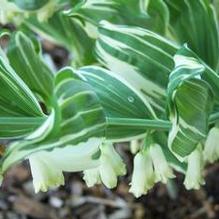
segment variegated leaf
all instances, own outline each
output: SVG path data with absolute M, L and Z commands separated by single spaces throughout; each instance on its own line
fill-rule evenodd
M 101 20 L 106 20 L 115 24 L 123 24 L 144 27 L 159 33 L 164 34 L 166 30 L 169 20 L 169 14 L 168 9 L 166 5 L 163 0 L 116 0 L 84 0 L 79 3 L 73 8 L 66 12 L 70 16 L 75 18 L 79 18 L 84 21 L 86 32 L 93 37 L 97 37 L 96 28 Z
M 29 38 L 22 32 L 15 32 L 11 37 L 11 39 L 7 49 L 7 55 L 10 63 L 17 73 L 33 92 L 41 97 L 45 102 L 49 103 L 53 90 L 53 74 L 46 64 L 45 64 L 40 55 L 35 49 L 33 44 Z
M 8 1 L 13 3 L 17 5 L 20 9 L 25 10 L 35 10 L 39 9 L 48 3 L 51 0 L 8 0 Z
M 100 23 L 99 32 L 99 37 L 96 46 L 96 53 L 99 61 L 112 71 L 118 73 L 121 77 L 127 81 L 142 95 L 146 102 L 149 102 L 158 113 L 164 113 L 165 111 L 166 89 L 168 81 L 168 77 L 174 66 L 173 57 L 178 47 L 164 38 L 148 30 L 136 27 L 132 27 L 119 25 L 114 25 L 105 21 Z
M 156 127 L 162 129 L 169 129 L 169 123 L 163 123 L 159 120 L 154 120 L 153 114 L 150 108 L 144 104 L 144 103 L 127 82 L 118 80 L 117 76 L 102 68 L 89 66 L 74 71 L 69 68 L 64 69 L 57 74 L 55 82 L 55 95 L 53 99 L 55 101 L 53 109 L 45 122 L 33 133 L 24 139 L 13 144 L 8 148 L 1 159 L 1 170 L 2 174 L 10 167 L 23 159 L 30 158 L 31 162 L 35 166 L 41 167 L 36 164 L 37 156 L 42 156 L 49 160 L 60 163 L 60 171 L 78 171 L 88 168 L 92 168 L 99 163 L 95 158 L 98 154 L 99 146 L 104 140 L 113 141 L 127 140 L 134 137 L 144 136 L 147 129 L 152 130 Z M 80 159 L 86 159 L 88 163 L 80 162 Z M 72 165 L 68 164 L 72 157 Z M 58 168 L 56 164 L 52 168 Z M 113 127 L 111 122 L 113 120 Z
M 169 8 L 170 13 L 170 17 L 171 31 L 176 39 L 181 43 L 188 43 L 189 48 L 190 48 L 195 52 L 214 70 L 218 67 L 219 54 L 219 45 L 218 30 L 216 16 L 215 11 L 212 5 L 210 0 L 196 0 L 198 1 L 190 0 L 165 0 Z
M 201 75 L 205 72 L 206 68 L 196 58 L 192 57 L 184 56 L 183 52 L 187 48 L 181 48 L 174 57 L 175 65 L 174 69 L 170 75 L 170 81 L 168 85 L 168 100 L 170 115 L 170 119 L 172 122 L 172 128 L 169 134 L 169 141 L 168 143 L 170 148 L 173 152 L 181 157 L 184 157 L 190 154 L 202 140 L 204 140 L 208 131 L 208 121 L 209 115 L 212 109 L 213 101 L 213 95 L 211 87 L 207 82 L 201 79 Z
M 128 140 L 128 138 L 136 136 L 141 134 L 145 134 L 147 128 L 136 125 L 138 124 L 132 125 L 131 121 L 135 119 L 149 119 L 154 120 L 155 116 L 154 112 L 149 103 L 145 104 L 143 100 L 139 96 L 133 89 L 129 83 L 128 83 L 116 73 L 114 73 L 100 67 L 88 66 L 79 69 L 76 73 L 86 82 L 91 85 L 93 89 L 99 98 L 101 103 L 103 107 L 108 121 L 112 121 L 114 119 L 119 119 L 117 125 L 108 125 L 106 135 L 108 139 L 113 139 L 119 141 L 124 140 Z M 130 120 L 130 124 L 126 123 L 126 127 L 122 124 L 120 125 L 119 121 L 122 122 L 122 119 L 128 121 Z
M 85 163 L 81 166 L 76 160 L 74 164 L 74 158 L 80 159 L 83 155 L 90 159 L 91 163 L 93 159 L 92 157 L 99 150 L 99 146 L 105 137 L 106 121 L 104 112 L 97 96 L 89 84 L 76 79 L 67 77 L 60 80 L 55 89 L 56 104 L 47 119 L 35 132 L 28 136 L 23 140 L 14 143 L 7 148 L 1 159 L 1 170 L 2 174 L 13 165 L 20 161 L 29 157 L 33 158 L 33 156 L 43 153 L 41 155 L 58 162 L 62 162 L 64 166 L 60 166 L 61 169 L 67 171 L 76 171 L 83 170 L 85 167 L 90 168 Z M 72 157 L 72 166 L 68 163 Z M 51 162 L 52 168 L 57 168 Z
M 0 138 L 19 137 L 26 134 L 31 132 L 41 125 L 45 117 L 37 100 L 31 91 L 28 87 L 16 73 L 5 58 L 5 57 L 0 56 L 0 99 L 1 103 L 0 108 Z
M 83 28 L 79 20 L 74 20 L 61 12 L 57 12 L 45 22 L 39 22 L 37 18 L 33 16 L 25 20 L 25 25 L 42 36 L 55 43 L 63 46 L 72 53 L 74 66 L 81 66 L 93 63 L 95 59 L 94 58 L 92 52 L 94 46 L 94 42 L 87 34 Z

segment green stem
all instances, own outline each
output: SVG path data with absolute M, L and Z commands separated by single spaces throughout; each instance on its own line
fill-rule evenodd
M 219 112 L 217 112 L 212 114 L 211 114 L 209 118 L 209 124 L 212 124 L 219 120 Z
M 166 131 L 170 130 L 172 125 L 170 121 L 164 120 L 157 120 L 139 119 L 121 118 L 107 118 L 107 124 L 110 126 L 132 126 L 137 128 L 135 129 L 153 129 Z M 211 115 L 210 114 L 209 120 L 209 124 L 211 124 L 219 120 L 219 112 L 218 112 Z
M 132 126 L 141 129 L 145 128 L 146 129 L 166 130 L 169 130 L 171 127 L 171 122 L 170 122 L 166 120 L 156 120 L 138 119 L 120 118 L 107 118 L 107 122 L 109 126 Z

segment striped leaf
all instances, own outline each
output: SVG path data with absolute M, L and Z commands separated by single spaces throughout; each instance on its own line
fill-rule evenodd
M 8 0 L 8 1 L 13 3 L 17 5 L 20 9 L 25 10 L 35 10 L 39 9 L 48 3 L 51 0 Z
M 41 97 L 45 101 L 49 102 L 53 91 L 53 75 L 51 71 L 42 59 L 42 58 L 35 49 L 33 44 L 31 40 L 23 33 L 19 31 L 13 34 L 7 49 L 7 55 L 10 63 L 17 73 L 33 92 Z
M 25 134 L 29 133 L 32 131 L 42 123 L 44 115 L 35 97 L 31 91 L 9 64 L 7 60 L 0 55 L 0 99 L 1 103 L 0 108 L 0 138 L 13 137 L 18 137 Z
M 161 130 L 168 130 L 170 126 L 169 122 L 164 121 L 155 119 L 155 115 L 152 109 L 149 104 L 144 102 L 139 95 L 130 85 L 116 74 L 100 67 L 89 66 L 78 69 L 80 70 L 75 70 L 69 67 L 63 69 L 57 74 L 56 79 L 56 84 L 63 80 L 63 78 L 73 78 L 77 80 L 81 80 L 89 84 L 95 92 L 99 98 L 100 102 L 103 107 L 106 118 L 107 123 L 106 138 L 109 141 L 124 141 L 141 136 L 145 136 L 146 130 L 152 130 L 156 129 Z
M 33 16 L 25 20 L 25 25 L 42 36 L 55 43 L 63 46 L 68 50 L 73 53 L 73 62 L 75 66 L 81 66 L 93 63 L 94 59 L 92 52 L 94 46 L 94 42 L 89 37 L 78 20 L 74 20 L 69 17 L 61 12 L 57 12 L 45 22 L 39 22 L 37 18 Z
M 51 171 L 48 175 L 53 178 L 58 176 L 59 181 L 48 182 L 47 186 L 57 184 L 62 184 L 62 171 L 78 171 L 94 167 L 98 165 L 98 153 L 100 144 L 105 140 L 110 141 L 115 141 L 126 140 L 138 136 L 144 136 L 147 129 L 154 130 L 153 121 L 159 126 L 159 120 L 154 120 L 153 114 L 140 98 L 134 91 L 127 82 L 119 81 L 117 76 L 102 68 L 89 66 L 80 69 L 76 71 L 71 70 L 71 68 L 65 68 L 57 74 L 55 82 L 55 89 L 53 101 L 55 101 L 53 110 L 44 123 L 34 132 L 23 140 L 12 144 L 3 155 L 1 159 L 1 172 L 2 174 L 13 165 L 24 159 L 30 158 L 31 168 L 34 169 L 33 174 L 37 179 L 37 173 L 42 174 L 49 168 Z M 115 122 L 112 127 L 110 122 L 113 118 Z M 124 120 L 128 120 L 127 126 L 124 126 Z M 140 122 L 147 122 L 143 126 Z M 39 185 L 35 181 L 37 189 Z M 42 160 L 49 161 L 44 163 Z M 139 127 L 139 120 L 141 125 Z M 39 163 L 36 163 L 38 159 Z
M 215 12 L 210 0 L 196 0 L 198 1 L 190 0 L 174 0 L 176 1 L 169 0 L 165 0 L 169 8 L 170 14 L 171 31 L 176 38 L 180 43 L 188 43 L 189 48 L 190 48 L 200 56 L 209 66 L 215 70 L 218 64 L 219 56 L 219 45 L 218 30 Z
M 80 80 L 76 80 L 73 78 L 66 77 L 61 80 L 57 84 L 55 89 L 56 105 L 47 119 L 37 130 L 25 139 L 12 144 L 6 151 L 1 159 L 1 168 L 3 173 L 14 164 L 37 153 L 49 151 L 51 152 L 51 156 L 58 156 L 65 160 L 65 156 L 70 156 L 71 148 L 73 152 L 77 152 L 79 157 L 84 154 L 80 155 L 80 151 L 85 152 L 83 146 L 88 144 L 91 147 L 92 153 L 89 158 L 92 160 L 92 155 L 96 153 L 100 144 L 105 136 L 105 128 L 106 124 L 105 115 L 102 107 L 97 96 L 91 87 L 86 83 Z M 95 142 L 99 144 L 90 145 L 91 142 Z M 71 166 L 69 163 L 65 164 L 66 169 L 68 165 Z M 73 158 L 76 154 L 72 154 Z M 85 147 L 86 151 L 89 148 Z M 65 152 L 68 154 L 61 154 Z
M 170 115 L 170 119 L 172 122 L 172 129 L 169 134 L 169 141 L 168 143 L 170 148 L 173 152 L 181 157 L 184 157 L 188 155 L 197 147 L 198 143 L 205 139 L 206 135 L 208 131 L 208 120 L 209 114 L 212 109 L 213 99 L 213 95 L 211 87 L 207 82 L 201 79 L 201 75 L 204 74 L 206 68 L 198 60 L 193 57 L 184 56 L 183 53 L 186 48 L 181 48 L 174 57 L 175 65 L 174 69 L 170 75 L 170 81 L 168 85 L 168 100 Z
M 146 106 L 136 93 L 134 92 L 132 88 L 124 79 L 119 77 L 118 74 L 109 71 L 103 68 L 94 66 L 86 66 L 88 67 L 83 67 L 76 71 L 78 75 L 80 75 L 82 79 L 90 85 L 91 85 L 100 99 L 101 103 L 106 111 L 106 116 L 110 117 L 131 118 L 154 118 L 154 113 L 149 104 Z
M 35 131 L 38 127 L 42 125 L 46 118 L 44 117 L 24 117 L 10 116 L 4 117 L 6 116 L 0 116 L 0 139 L 4 139 L 8 138 L 9 139 L 16 138 L 20 138 L 25 136 L 30 133 Z
M 109 139 L 119 141 L 128 139 L 141 134 L 145 134 L 147 128 L 139 126 L 139 124 L 132 125 L 131 121 L 134 119 L 155 119 L 155 115 L 149 103 L 145 104 L 139 96 L 128 83 L 117 74 L 104 69 L 99 67 L 89 66 L 81 68 L 77 71 L 75 71 L 80 78 L 91 86 L 97 95 L 103 108 L 108 121 L 112 121 L 114 118 L 114 121 L 119 118 L 118 123 L 115 125 L 108 124 L 107 129 L 106 137 Z M 126 123 L 126 126 L 120 123 L 122 119 L 130 121 L 130 124 Z
M 195 59 L 205 67 L 205 71 L 201 75 L 202 79 L 206 81 L 211 85 L 214 95 L 216 104 L 219 105 L 219 96 L 217 95 L 219 91 L 219 78 L 218 74 L 203 61 L 199 56 L 186 46 L 185 45 L 182 49 L 181 47 L 181 54 L 185 55 L 184 56 L 196 58 Z
M 164 38 L 150 31 L 136 27 L 131 27 L 119 25 L 114 25 L 104 21 L 100 23 L 99 32 L 99 37 L 96 46 L 96 54 L 99 61 L 112 71 L 118 73 L 121 77 L 127 81 L 140 93 L 141 93 L 146 102 L 149 102 L 158 113 L 165 113 L 165 108 L 166 90 L 169 74 L 174 67 L 173 56 L 177 50 L 178 47 Z
M 93 30 L 94 31 L 99 22 L 104 19 L 111 22 L 115 24 L 122 24 L 138 26 L 148 28 L 151 30 L 164 34 L 166 30 L 169 19 L 168 9 L 165 3 L 161 0 L 135 0 L 137 1 L 129 0 L 84 0 L 67 12 L 68 15 L 83 20 L 88 33 Z M 96 33 L 94 34 L 90 34 L 96 37 Z

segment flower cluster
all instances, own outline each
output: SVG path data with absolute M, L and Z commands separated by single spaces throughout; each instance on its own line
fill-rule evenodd
M 112 144 L 102 144 L 100 147 L 100 153 L 99 161 L 100 163 L 98 167 L 91 169 L 85 170 L 84 173 L 84 181 L 85 179 L 87 185 L 90 187 L 96 184 L 100 184 L 102 182 L 106 187 L 110 188 L 114 188 L 117 184 L 117 176 L 122 176 L 126 174 L 126 168 L 120 156 L 115 150 Z
M 135 155 L 134 162 L 134 167 L 130 191 L 131 192 L 137 197 L 139 197 L 143 194 L 145 194 L 153 187 L 155 183 L 160 181 L 161 182 L 166 183 L 170 178 L 174 178 L 174 175 L 172 170 L 167 162 L 167 161 L 160 146 L 158 144 L 154 144 L 149 147 L 150 148 L 144 149 L 142 150 Z

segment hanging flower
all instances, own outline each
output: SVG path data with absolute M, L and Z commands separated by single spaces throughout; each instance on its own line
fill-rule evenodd
M 195 150 L 188 156 L 188 166 L 184 182 L 186 189 L 198 189 L 201 187 L 199 186 L 204 184 L 204 180 L 202 175 L 203 165 L 203 161 L 202 148 L 200 144 L 199 144 Z
M 210 131 L 207 137 L 207 139 L 205 143 L 204 152 L 203 151 L 204 160 L 209 162 L 212 163 L 218 159 L 219 159 L 219 128 L 217 127 L 213 127 Z
M 88 187 L 91 187 L 95 185 L 96 184 L 100 184 L 101 182 L 100 174 L 99 172 L 99 168 L 97 167 L 98 168 L 94 168 L 86 170 L 82 173 L 84 173 L 84 177 L 83 178 L 86 183 Z
M 64 180 L 63 171 L 72 172 L 83 171 L 83 170 L 96 168 L 100 164 L 98 159 L 93 159 L 93 155 L 97 152 L 102 141 L 102 139 L 94 138 L 90 138 L 87 142 L 76 145 L 71 145 L 64 148 L 57 148 L 52 151 L 41 151 L 34 154 L 28 157 L 29 159 L 35 192 L 43 191 L 43 192 L 47 191 L 51 187 L 57 187 L 64 184 Z
M 155 175 L 153 169 L 153 165 L 152 160 L 148 151 L 141 151 L 137 153 L 134 159 L 134 168 L 131 183 L 131 187 L 129 191 L 134 194 L 136 198 L 140 197 L 141 195 L 145 194 L 152 188 L 155 183 Z
M 117 176 L 121 176 L 126 174 L 126 167 L 118 153 L 115 150 L 112 144 L 103 144 L 100 146 L 101 154 L 99 160 L 100 164 L 97 168 L 91 169 L 84 171 L 84 181 L 85 179 L 87 185 L 89 186 L 93 186 L 95 184 L 100 184 L 100 180 L 106 187 L 110 188 L 114 188 L 117 184 Z
M 140 151 L 135 157 L 134 160 L 134 169 L 131 184 L 130 192 L 131 192 L 136 196 L 134 197 L 139 197 L 144 194 L 145 194 L 153 187 L 155 183 L 161 181 L 161 182 L 166 183 L 167 182 L 169 178 L 173 178 L 175 177 L 172 170 L 169 166 L 161 147 L 157 144 L 152 144 L 148 149 Z
M 172 170 L 169 165 L 166 159 L 161 147 L 157 144 L 155 144 L 150 147 L 150 154 L 152 158 L 155 174 L 156 178 L 156 182 L 158 182 L 160 181 L 164 183 L 168 183 L 167 182 L 169 178 L 173 178 L 175 177 Z

